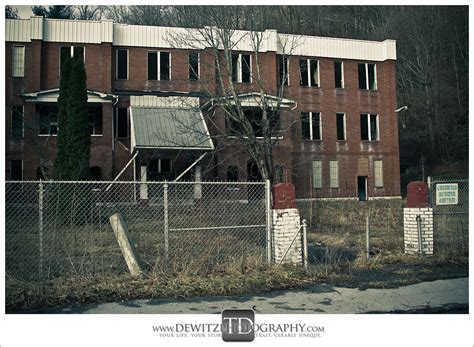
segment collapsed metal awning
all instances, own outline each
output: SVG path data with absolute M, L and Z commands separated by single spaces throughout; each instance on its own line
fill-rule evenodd
M 131 150 L 140 149 L 166 149 L 207 151 L 215 149 L 212 141 L 203 116 L 199 108 L 181 108 L 159 107 L 131 106 L 130 110 L 131 132 Z

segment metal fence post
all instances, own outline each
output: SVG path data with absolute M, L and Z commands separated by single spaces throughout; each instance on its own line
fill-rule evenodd
M 271 262 L 271 238 L 272 220 L 271 199 L 270 180 L 267 179 L 265 182 L 265 194 L 266 216 L 266 227 L 267 231 L 266 236 L 267 260 L 267 263 L 270 264 Z
M 163 195 L 164 203 L 164 238 L 165 256 L 164 254 L 165 260 L 165 268 L 168 269 L 169 267 L 169 251 L 168 234 L 169 230 L 168 211 L 168 183 L 164 183 L 163 187 L 164 189 Z
M 307 238 L 307 223 L 306 219 L 303 219 L 302 221 L 303 235 L 303 263 L 305 268 L 309 267 L 308 266 L 308 257 Z
M 370 259 L 370 217 L 368 214 L 366 217 L 366 245 L 367 259 Z
M 422 255 L 423 255 L 422 239 L 421 226 L 421 217 L 422 216 L 418 215 L 416 217 L 418 236 L 418 253 Z
M 38 226 L 39 232 L 39 275 L 40 279 L 43 279 L 43 259 L 44 251 L 43 246 L 44 248 L 43 239 L 43 188 L 43 184 L 41 180 L 39 183 L 39 194 L 38 198 L 39 204 Z

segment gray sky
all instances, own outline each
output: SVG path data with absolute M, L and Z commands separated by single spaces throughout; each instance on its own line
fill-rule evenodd
M 33 11 L 32 13 L 31 8 L 32 5 L 28 5 L 14 6 L 12 5 L 11 7 L 18 10 L 18 13 L 21 19 L 26 19 L 33 15 Z

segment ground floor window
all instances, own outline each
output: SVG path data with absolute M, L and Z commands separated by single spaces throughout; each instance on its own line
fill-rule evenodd
M 322 161 L 320 160 L 317 160 L 313 161 L 313 188 L 322 188 Z
M 230 165 L 232 166 L 228 166 L 227 171 L 227 181 L 231 182 L 235 182 L 239 180 L 238 169 L 238 167 L 236 166 Z
M 375 187 L 383 187 L 383 161 L 381 160 L 375 160 L 374 163 L 374 173 L 375 183 Z
M 150 181 L 158 181 L 163 180 L 169 178 L 172 171 L 172 166 L 171 159 L 163 158 L 155 159 L 150 160 L 147 166 L 147 179 Z
M 330 163 L 330 188 L 339 188 L 339 180 L 338 165 L 338 161 L 336 160 L 328 162 Z
M 58 121 L 58 108 L 57 104 L 42 104 L 36 106 L 36 112 L 38 116 L 39 122 L 39 126 L 38 128 L 40 136 L 56 136 L 59 130 Z M 89 131 L 91 135 L 101 135 L 103 131 L 102 120 L 102 105 L 95 105 L 91 104 L 93 105 L 88 106 L 88 119 Z
M 18 180 L 19 181 L 23 179 L 23 161 L 21 160 L 10 160 L 10 180 L 14 181 Z

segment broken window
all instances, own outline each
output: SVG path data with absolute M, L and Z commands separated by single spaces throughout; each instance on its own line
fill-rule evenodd
M 102 108 L 100 107 L 89 107 L 88 110 L 89 131 L 91 135 L 102 135 Z
M 280 85 L 289 85 L 289 60 L 287 56 L 280 56 L 278 57 L 279 77 L 279 81 Z
M 116 64 L 117 62 L 116 74 L 116 78 L 120 80 L 124 80 L 128 79 L 128 50 L 126 49 L 117 49 L 117 57 Z
M 126 108 L 117 108 L 116 119 L 115 133 L 115 137 L 124 139 L 129 137 L 128 136 L 128 109 Z
M 81 46 L 61 46 L 60 49 L 60 71 L 62 70 L 62 66 L 64 62 L 65 62 L 67 58 L 78 58 L 83 62 L 85 63 L 85 47 Z
M 383 161 L 381 160 L 374 160 L 374 171 L 375 187 L 383 187 Z
M 334 161 L 330 161 L 330 188 L 339 188 L 339 178 L 338 165 L 338 161 L 336 160 L 332 160 Z
M 239 83 L 251 83 L 251 58 L 249 54 L 232 54 L 232 62 L 231 60 L 232 68 L 232 81 Z
M 341 141 L 346 140 L 346 131 L 345 114 L 343 113 L 336 113 L 337 136 L 337 140 Z
M 244 110 L 244 115 L 250 123 L 255 137 L 263 137 L 262 119 L 263 111 L 257 108 L 255 109 L 248 109 Z M 267 116 L 269 124 L 270 129 L 270 136 L 276 136 L 281 129 L 280 117 L 279 112 L 267 111 Z M 227 119 L 227 125 L 230 135 L 235 136 L 245 136 L 245 134 L 241 122 L 238 121 L 229 116 Z
M 199 53 L 195 52 L 190 52 L 188 58 L 189 56 L 189 80 L 198 80 L 199 78 Z
M 334 62 L 335 82 L 335 88 L 344 88 L 344 81 L 343 66 L 343 62 L 337 61 Z
M 360 114 L 361 141 L 362 140 L 375 141 L 379 140 L 379 128 L 378 115 L 374 114 Z
M 23 106 L 12 106 L 12 112 L 11 127 L 12 125 L 11 134 L 12 138 L 23 138 Z
M 322 188 L 322 161 L 320 160 L 317 160 L 313 161 L 313 188 Z
M 300 70 L 300 86 L 312 86 L 319 87 L 319 61 L 311 59 L 303 59 L 305 60 L 300 60 L 299 64 Z
M 17 181 L 19 181 L 23 179 L 23 161 L 21 160 L 10 160 L 10 180 Z
M 56 136 L 58 131 L 58 121 L 57 117 L 58 113 L 58 108 L 55 106 L 39 106 L 39 136 Z
M 358 66 L 359 88 L 360 89 L 371 90 L 375 90 L 377 89 L 376 66 L 375 64 L 365 63 L 359 63 Z
M 313 140 L 322 140 L 321 121 L 321 116 L 319 112 L 301 112 L 302 135 L 302 139 Z
M 12 76 L 15 77 L 24 77 L 25 52 L 25 46 L 13 46 L 12 65 Z
M 239 180 L 238 169 L 238 167 L 236 166 L 230 165 L 232 166 L 228 166 L 227 171 L 227 181 L 231 182 L 235 182 Z
M 170 53 L 168 52 L 149 51 L 147 55 L 148 64 L 147 79 L 150 80 L 170 80 L 171 73 L 170 72 Z
M 160 80 L 170 80 L 170 53 L 168 52 L 159 52 L 159 58 L 160 62 L 159 67 L 160 65 L 160 71 L 159 76 L 160 74 Z
M 163 158 L 158 159 L 154 159 L 150 160 L 147 166 L 147 180 L 152 181 L 159 181 L 164 179 L 169 178 L 169 174 L 171 173 L 171 159 Z

